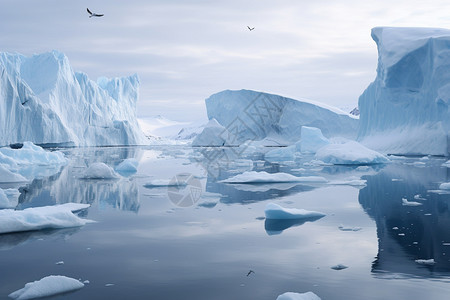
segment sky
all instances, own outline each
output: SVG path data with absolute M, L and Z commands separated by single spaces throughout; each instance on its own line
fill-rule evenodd
M 181 121 L 193 121 L 206 118 L 205 99 L 215 93 L 228 89 L 234 90 L 248 89 L 266 92 L 296 99 L 310 99 L 349 111 L 357 105 L 359 96 L 376 77 L 377 47 L 370 34 L 372 28 L 377 26 L 450 28 L 450 1 L 383 0 L 371 1 L 341 0 L 226 0 L 222 1 L 190 0 L 93 0 L 89 1 L 43 0 L 0 0 L 0 52 L 20 53 L 27 56 L 56 49 L 66 54 L 74 70 L 84 72 L 95 81 L 99 76 L 120 77 L 138 73 L 141 83 L 137 111 L 139 117 L 162 115 L 170 119 Z M 86 8 L 105 15 L 100 18 L 89 18 Z M 247 30 L 247 26 L 256 28 L 252 31 Z

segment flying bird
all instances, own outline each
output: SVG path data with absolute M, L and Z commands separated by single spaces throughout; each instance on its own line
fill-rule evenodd
M 248 26 L 246 27 L 251 31 L 255 29 L 255 27 L 252 27 L 252 28 Z
M 247 277 L 252 273 L 256 273 L 252 270 L 250 270 L 247 275 Z
M 90 14 L 89 18 L 94 17 L 101 17 L 105 15 L 103 14 L 99 14 L 93 13 L 88 9 L 90 8 L 87 8 L 87 12 Z

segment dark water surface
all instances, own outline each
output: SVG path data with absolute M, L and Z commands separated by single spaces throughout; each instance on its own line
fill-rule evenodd
M 438 189 L 440 183 L 450 181 L 447 167 L 440 166 L 446 159 L 436 158 L 394 158 L 392 164 L 374 167 L 317 166 L 309 163 L 311 157 L 299 158 L 296 162 L 268 163 L 255 154 L 245 160 L 224 159 L 222 151 L 210 156 L 196 149 L 174 146 L 168 147 L 89 148 L 64 150 L 71 162 L 56 174 L 39 178 L 21 189 L 19 209 L 70 202 L 87 203 L 93 205 L 80 215 L 97 222 L 79 228 L 0 235 L 0 299 L 7 299 L 8 294 L 23 287 L 25 283 L 37 280 L 49 275 L 61 275 L 89 281 L 83 289 L 50 299 L 275 299 L 284 292 L 313 292 L 323 299 L 450 299 L 450 195 Z M 259 171 L 290 173 L 297 176 L 322 176 L 331 181 L 359 178 L 367 179 L 367 186 L 358 188 L 350 185 L 315 184 L 229 185 L 217 181 L 253 168 Z M 115 166 L 129 156 L 140 160 L 137 174 L 125 174 L 120 180 L 84 180 L 79 177 L 90 163 L 100 161 Z M 284 206 L 324 212 L 326 216 L 316 220 L 272 223 L 264 220 L 264 207 L 270 201 Z M 143 185 L 154 179 L 171 179 L 178 174 L 188 177 L 200 184 L 201 190 L 188 190 L 193 185 L 177 190 L 165 187 L 148 188 Z M 192 206 L 175 206 L 173 195 L 178 193 L 183 197 L 189 193 Z M 435 265 L 417 264 L 415 259 L 435 259 Z M 402 198 L 423 204 L 419 206 L 402 206 Z M 347 269 L 335 270 L 331 267 L 340 264 L 347 265 Z

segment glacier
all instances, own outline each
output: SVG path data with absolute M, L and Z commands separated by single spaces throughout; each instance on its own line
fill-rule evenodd
M 450 114 L 449 110 L 450 100 L 450 30 L 430 28 L 409 28 L 377 27 L 372 29 L 371 34 L 378 47 L 378 57 L 377 76 L 359 98 L 360 124 L 358 135 L 358 140 L 371 149 L 390 154 L 449 155 L 448 140 L 448 134 L 450 127 Z
M 96 82 L 89 79 L 87 74 L 73 70 L 67 57 L 61 52 L 55 50 L 47 53 L 39 54 L 28 57 L 20 54 L 0 53 L 0 146 L 22 143 L 29 140 L 35 144 L 51 146 L 92 146 L 115 145 L 135 145 L 148 143 L 138 124 L 136 116 L 136 105 L 139 89 L 139 79 L 136 74 L 126 77 L 109 79 L 104 77 L 99 78 Z
M 326 138 L 338 136 L 355 139 L 358 131 L 358 118 L 336 108 L 304 99 L 300 101 L 276 95 L 249 90 L 225 90 L 209 97 L 205 101 L 209 120 L 214 119 L 227 130 L 220 136 L 226 139 L 228 145 L 242 144 L 247 140 L 256 141 L 266 140 L 273 145 L 274 140 L 279 146 L 293 144 L 301 139 L 301 126 L 318 127 Z

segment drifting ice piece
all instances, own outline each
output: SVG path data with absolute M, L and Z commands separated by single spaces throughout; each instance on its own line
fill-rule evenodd
M 83 288 L 84 284 L 77 280 L 69 277 L 63 276 L 58 276 L 52 275 L 42 278 L 41 280 L 32 282 L 26 284 L 25 287 L 10 294 L 9 293 L 9 297 L 17 300 L 32 299 L 51 296 L 59 294 L 77 290 Z
M 276 300 L 320 300 L 322 299 L 312 292 L 301 293 L 287 292 L 283 294 L 278 296 Z
M 308 211 L 303 209 L 289 208 L 284 208 L 277 204 L 273 203 L 266 204 L 265 213 L 266 219 L 300 219 L 305 218 L 324 217 L 326 214 L 319 212 L 312 211 Z

